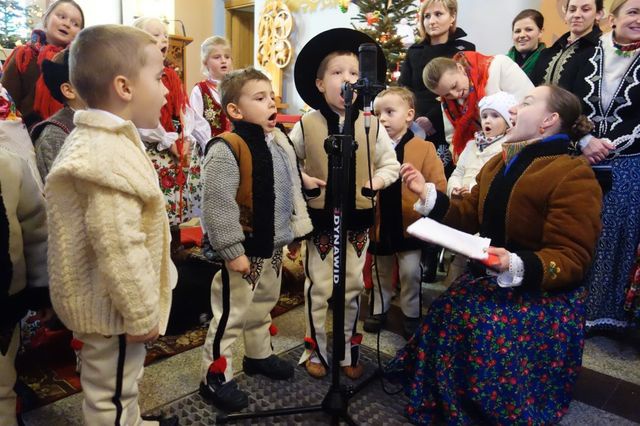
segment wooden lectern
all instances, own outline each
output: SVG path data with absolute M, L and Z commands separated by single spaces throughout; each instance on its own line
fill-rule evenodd
M 186 71 L 186 51 L 185 53 L 186 46 L 190 44 L 193 40 L 193 38 L 177 35 L 169 35 L 169 43 L 166 60 L 171 67 L 174 68 L 179 76 L 186 91 L 186 86 L 185 86 L 187 78 Z

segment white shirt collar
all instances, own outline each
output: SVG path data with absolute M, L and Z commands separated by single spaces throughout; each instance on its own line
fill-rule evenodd
M 124 122 L 128 121 L 119 116 L 108 111 L 99 109 L 92 108 L 88 108 L 87 111 L 92 111 L 90 112 L 98 113 L 111 118 L 119 124 L 126 123 Z M 146 152 L 146 148 L 144 144 L 140 138 L 140 146 L 143 151 Z
M 274 132 L 270 132 L 265 134 L 265 140 L 268 144 L 269 143 L 273 141 L 275 137 Z
M 395 149 L 401 140 L 402 138 L 402 136 L 401 136 L 396 139 L 392 140 L 392 145 L 394 149 Z
M 118 124 L 124 123 L 126 120 L 119 116 L 110 112 L 105 110 L 92 108 L 88 108 L 87 111 L 89 111 L 102 114 L 106 116 L 110 117 L 115 120 Z

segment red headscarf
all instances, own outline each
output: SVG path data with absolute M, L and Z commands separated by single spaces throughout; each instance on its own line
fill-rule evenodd
M 469 79 L 469 92 L 467 97 L 461 105 L 457 100 L 444 100 L 445 113 L 453 125 L 454 129 L 453 142 L 453 154 L 455 163 L 466 146 L 467 142 L 474 138 L 474 133 L 480 129 L 478 103 L 485 95 L 486 86 L 489 76 L 488 69 L 494 56 L 486 56 L 476 52 L 468 51 L 464 51 L 456 54 L 452 59 L 463 66 Z

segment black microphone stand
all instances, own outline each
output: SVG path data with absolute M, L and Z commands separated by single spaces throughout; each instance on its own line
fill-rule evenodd
M 380 374 L 379 370 L 354 388 L 340 384 L 340 362 L 344 357 L 345 340 L 344 327 L 346 255 L 346 230 L 345 223 L 349 222 L 348 213 L 355 200 L 348 200 L 349 190 L 352 186 L 350 168 L 353 156 L 358 147 L 353 138 L 352 105 L 354 88 L 372 85 L 365 81 L 354 84 L 344 83 L 342 92 L 345 103 L 345 119 L 342 134 L 329 136 L 325 141 L 325 149 L 329 157 L 332 173 L 333 197 L 331 201 L 333 216 L 333 334 L 332 344 L 333 348 L 331 367 L 331 384 L 321 404 L 243 413 L 219 414 L 216 419 L 217 423 L 223 424 L 233 421 L 257 418 L 316 412 L 323 412 L 331 416 L 331 423 L 337 425 L 342 421 L 350 425 L 358 425 L 348 414 L 348 401 Z

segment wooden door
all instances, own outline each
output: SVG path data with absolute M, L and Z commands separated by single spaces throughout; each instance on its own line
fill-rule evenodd
M 226 14 L 226 36 L 231 44 L 233 64 L 236 69 L 245 67 L 254 64 L 254 0 L 228 0 L 225 2 Z

